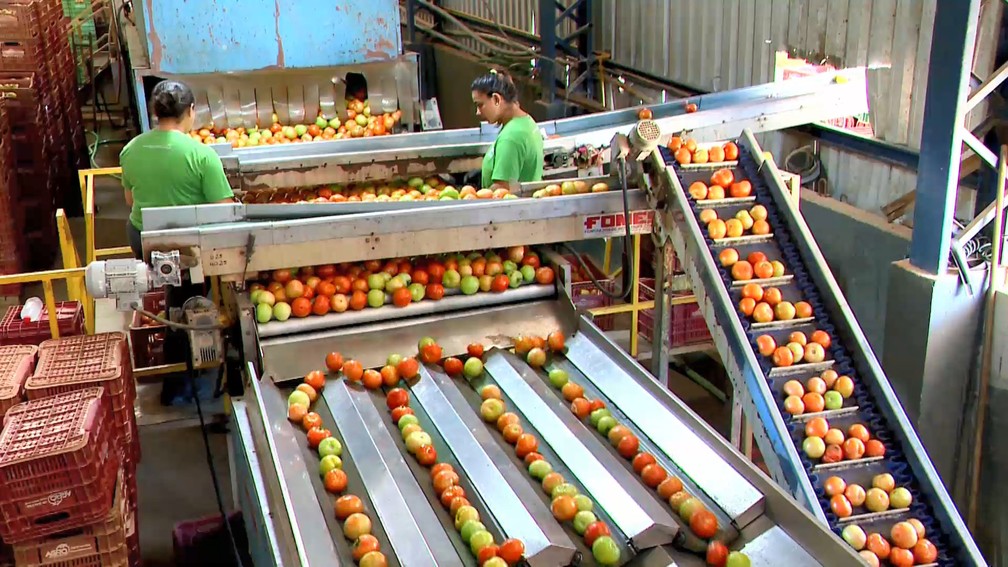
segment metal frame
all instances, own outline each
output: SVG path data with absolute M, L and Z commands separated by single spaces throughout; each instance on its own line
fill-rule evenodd
M 594 99 L 595 88 L 592 67 L 593 49 L 592 0 L 575 0 L 566 5 L 556 0 L 539 0 L 539 21 L 541 44 L 540 54 L 536 66 L 539 72 L 540 83 L 543 87 L 542 100 L 552 114 L 563 111 L 555 105 L 557 94 L 557 57 L 558 51 L 575 58 L 577 62 L 573 69 L 567 73 L 566 89 L 568 96 L 579 92 L 589 99 Z M 564 30 L 568 27 L 572 27 L 574 31 L 567 35 Z
M 964 142 L 992 166 L 997 158 L 963 125 L 968 109 L 979 103 L 1005 75 L 1000 73 L 966 100 L 969 92 L 970 64 L 974 50 L 981 0 L 938 1 L 934 24 L 930 70 L 928 78 L 914 213 L 914 224 L 909 257 L 912 265 L 931 274 L 944 274 L 947 269 L 950 249 L 960 248 L 957 254 L 961 256 L 961 240 L 953 245 L 952 224 L 959 181 L 961 146 Z M 960 266 L 961 273 L 968 273 L 968 267 Z

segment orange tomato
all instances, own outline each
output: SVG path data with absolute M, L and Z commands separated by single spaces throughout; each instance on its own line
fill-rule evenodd
M 702 509 L 695 512 L 691 517 L 689 522 L 690 528 L 697 536 L 703 539 L 708 539 L 714 537 L 718 530 L 718 523 L 715 515 L 712 512 Z
M 341 494 L 347 487 L 348 479 L 346 473 L 340 469 L 332 469 L 324 477 L 325 490 L 333 494 Z
M 375 390 L 381 387 L 383 383 L 383 378 L 380 372 L 372 369 L 366 369 L 362 375 L 362 383 L 364 387 L 371 390 Z
M 722 146 L 726 161 L 734 161 L 738 159 L 739 154 L 739 150 L 737 146 L 734 142 L 728 142 Z
M 364 370 L 360 362 L 352 359 L 344 362 L 343 367 L 343 373 L 347 380 L 354 382 L 360 382 L 362 378 Z
M 522 541 L 515 539 L 508 539 L 501 544 L 497 552 L 497 556 L 504 560 L 510 565 L 514 565 L 520 562 L 525 552 L 525 547 Z
M 325 377 L 321 371 L 315 370 L 307 374 L 304 379 L 304 383 L 310 386 L 317 391 L 322 389 L 324 387 Z M 327 355 L 327 366 L 329 362 Z M 333 354 L 339 354 L 337 353 L 331 353 L 329 356 Z M 342 362 L 340 358 L 340 363 L 342 366 Z
M 312 412 L 308 412 L 302 420 L 302 426 L 305 431 L 309 431 L 315 428 L 320 428 L 322 425 L 322 420 L 318 413 Z

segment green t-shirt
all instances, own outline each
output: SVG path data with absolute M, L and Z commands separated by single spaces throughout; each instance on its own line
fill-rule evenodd
M 529 115 L 510 120 L 500 131 L 494 144 L 487 152 L 482 162 L 481 179 L 483 188 L 490 187 L 494 181 L 513 182 L 524 182 L 541 181 L 543 173 L 543 138 L 535 121 Z
M 125 146 L 120 155 L 120 164 L 123 170 L 122 183 L 126 189 L 132 191 L 133 199 L 130 221 L 138 229 L 143 229 L 141 212 L 143 208 L 208 204 L 230 198 L 234 195 L 224 172 L 220 158 L 213 149 L 195 140 L 183 132 L 156 129 L 137 136 Z

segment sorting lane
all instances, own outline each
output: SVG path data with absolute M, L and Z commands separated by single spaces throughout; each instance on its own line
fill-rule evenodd
M 403 566 L 419 567 L 463 564 L 460 557 L 432 508 L 426 505 L 416 506 L 412 504 L 427 500 L 394 440 L 383 423 L 383 417 L 373 403 L 369 393 L 341 380 L 326 387 L 322 394 L 341 430 L 354 433 L 344 436 L 347 448 L 359 471 L 379 521 L 387 534 L 395 555 Z
M 638 550 L 672 542 L 679 526 L 671 517 L 620 464 L 615 458 L 576 417 L 558 403 L 548 404 L 545 399 L 555 398 L 546 390 L 546 386 L 531 370 L 511 354 L 495 349 L 486 356 L 485 370 L 543 439 L 612 520 L 618 530 L 629 538 Z
M 581 376 L 591 383 L 638 429 L 675 464 L 678 469 L 692 480 L 702 492 L 740 528 L 744 526 L 763 513 L 763 495 L 736 470 L 717 455 L 713 448 L 702 440 L 682 421 L 665 407 L 640 384 L 639 380 L 651 378 L 643 376 L 632 377 L 580 332 L 569 340 L 566 361 L 560 359 L 556 365 L 561 368 L 573 366 Z
M 410 387 L 415 401 L 419 403 L 457 460 L 463 472 L 493 515 L 506 537 L 519 539 L 525 544 L 526 560 L 530 566 L 567 565 L 574 557 L 576 548 L 519 470 L 512 466 L 510 459 L 493 439 L 469 404 L 447 376 L 422 366 L 420 379 Z

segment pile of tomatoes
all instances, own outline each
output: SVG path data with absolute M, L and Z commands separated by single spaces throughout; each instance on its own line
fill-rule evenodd
M 439 301 L 446 295 L 458 293 L 469 295 L 481 292 L 499 293 L 528 284 L 551 285 L 555 278 L 554 269 L 540 265 L 539 254 L 518 245 L 505 250 L 477 253 L 367 261 L 361 263 L 305 267 L 298 270 L 284 269 L 260 274 L 260 280 L 250 286 L 250 298 L 255 307 L 258 322 L 285 321 L 291 317 L 300 318 L 381 307 L 390 304 L 400 308 L 425 300 Z
M 736 144 L 730 141 L 720 146 L 700 147 L 694 139 L 677 136 L 672 136 L 667 146 L 678 163 L 682 165 L 691 164 L 700 164 L 736 161 L 739 156 L 739 150 Z
M 403 118 L 400 109 L 387 113 L 373 114 L 366 101 L 348 100 L 345 115 L 329 118 L 322 114 L 318 115 L 313 123 L 288 125 L 281 124 L 277 115 L 273 113 L 269 127 L 256 127 L 218 128 L 211 124 L 205 127 L 192 130 L 189 136 L 204 144 L 229 144 L 235 148 L 253 147 L 267 145 L 324 141 L 351 138 L 390 135 Z

